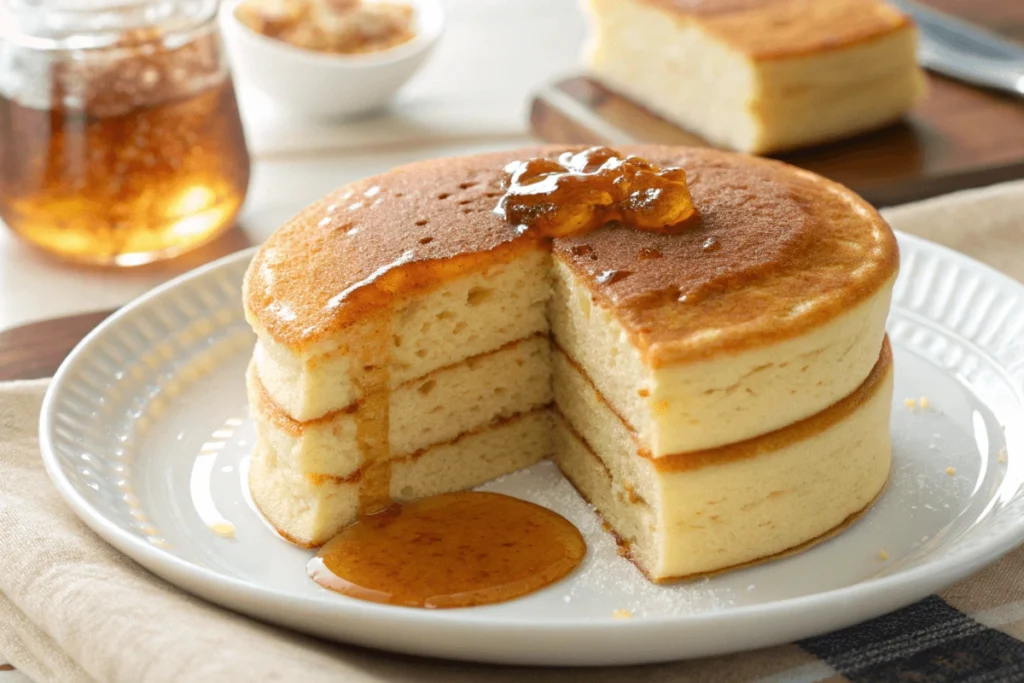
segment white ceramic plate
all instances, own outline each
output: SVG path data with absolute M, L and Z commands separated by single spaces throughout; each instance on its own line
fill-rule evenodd
M 967 575 L 1015 547 L 1024 534 L 1024 286 L 954 252 L 901 235 L 903 262 L 889 327 L 896 353 L 896 386 L 893 424 L 894 463 L 890 485 L 866 517 L 840 536 L 797 556 L 699 581 L 666 587 L 652 586 L 622 558 L 589 509 L 548 462 L 486 486 L 547 505 L 577 524 L 588 541 L 589 553 L 581 568 L 567 579 L 533 595 L 504 604 L 459 610 L 427 611 L 360 602 L 321 589 L 305 576 L 308 553 L 281 541 L 253 510 L 244 481 L 253 432 L 247 413 L 243 374 L 253 341 L 240 309 L 240 282 L 252 252 L 240 253 L 194 272 L 148 294 L 108 319 L 73 352 L 50 387 L 41 416 L 41 445 L 49 474 L 74 511 L 103 538 L 156 574 L 204 598 L 258 618 L 336 640 L 410 653 L 502 663 L 566 665 L 628 664 L 692 657 L 773 645 L 843 627 L 913 602 Z M 236 527 L 235 538 L 219 537 L 210 527 L 225 520 Z M 930 409 L 909 411 L 903 400 L 925 396 Z M 629 621 L 611 617 L 620 608 L 635 613 Z

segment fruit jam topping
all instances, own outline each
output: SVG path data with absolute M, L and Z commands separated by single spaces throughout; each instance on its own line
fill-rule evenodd
M 695 225 L 700 220 L 687 185 L 685 171 L 679 168 L 662 168 L 640 157 L 623 155 L 608 147 L 594 147 L 578 153 L 564 152 L 557 160 L 541 158 L 512 162 L 506 166 L 506 191 L 494 211 L 519 228 L 520 233 L 531 233 L 544 237 L 561 237 L 587 233 L 611 221 L 618 221 L 633 229 L 664 233 L 679 233 Z

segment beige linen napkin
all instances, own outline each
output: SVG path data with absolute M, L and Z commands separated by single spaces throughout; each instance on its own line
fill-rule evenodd
M 987 680 L 1007 680 L 1024 671 L 1024 549 L 962 584 L 898 613 L 834 635 L 749 653 L 674 664 L 592 670 L 528 669 L 441 662 L 324 643 L 264 625 L 196 599 L 155 577 L 112 549 L 79 522 L 51 485 L 40 461 L 35 429 L 45 382 L 0 384 L 0 651 L 19 669 L 37 681 L 139 683 L 182 681 L 457 681 L 649 681 L 848 680 L 884 680 L 864 672 L 914 673 L 918 680 L 938 680 L 950 671 L 933 667 L 974 666 L 963 673 L 984 674 Z M 1024 279 L 1024 181 L 940 198 L 886 212 L 896 227 L 945 243 Z M 907 633 L 921 635 L 907 646 Z

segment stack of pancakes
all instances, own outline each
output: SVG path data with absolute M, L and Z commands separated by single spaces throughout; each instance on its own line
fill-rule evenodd
M 419 163 L 352 184 L 310 207 L 273 235 L 255 257 L 244 283 L 246 313 L 259 338 L 248 376 L 250 402 L 259 435 L 249 474 L 253 498 L 271 524 L 293 543 L 316 547 L 373 506 L 467 488 L 550 456 L 613 529 L 636 564 L 654 581 L 711 572 L 783 553 L 828 534 L 867 508 L 888 479 L 892 364 L 883 329 L 899 259 L 893 233 L 873 209 L 843 187 L 783 164 L 709 150 L 636 146 L 621 151 L 686 170 L 702 223 L 677 235 L 642 232 L 614 223 L 582 236 L 543 241 L 528 238 L 492 211 L 502 193 L 503 167 L 510 161 L 557 154 L 565 148 L 543 148 Z

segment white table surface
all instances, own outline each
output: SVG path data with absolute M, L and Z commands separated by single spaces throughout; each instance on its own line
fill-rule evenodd
M 299 209 L 346 182 L 414 160 L 530 144 L 527 121 L 529 94 L 537 85 L 576 69 L 586 29 L 575 0 L 447 0 L 446 32 L 426 67 L 407 85 L 390 111 L 368 120 L 333 124 L 289 119 L 259 94 L 239 83 L 241 109 L 254 162 L 249 194 L 238 223 L 251 243 L 259 243 Z M 38 320 L 119 306 L 195 264 L 187 261 L 133 270 L 78 269 L 50 259 L 17 240 L 4 226 L 0 226 L 0 330 Z M 29 680 L 19 672 L 6 670 L 6 659 L 0 651 L 0 683 L 24 683 Z

